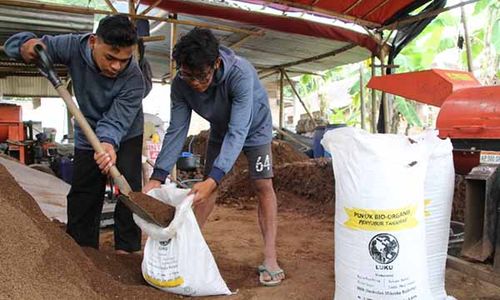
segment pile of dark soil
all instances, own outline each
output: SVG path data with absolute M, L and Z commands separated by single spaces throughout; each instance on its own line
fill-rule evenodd
M 335 196 L 334 189 L 334 181 L 331 160 L 322 158 L 279 165 L 274 167 L 274 176 L 273 183 L 277 195 L 279 207 L 286 208 L 291 208 L 301 212 L 333 216 L 334 200 Z M 247 170 L 239 170 L 222 182 L 218 199 L 218 203 L 237 205 L 250 205 L 257 201 L 249 180 Z
M 273 165 L 276 166 L 288 163 L 302 161 L 307 161 L 309 158 L 304 154 L 295 150 L 288 142 L 277 140 L 272 140 Z M 189 145 L 191 142 L 191 149 L 192 153 L 200 155 L 200 160 L 203 166 L 205 159 L 206 145 L 208 140 L 209 130 L 200 132 L 197 136 L 189 136 L 186 140 L 183 151 L 189 151 Z M 249 168 L 246 157 L 241 153 L 233 167 L 232 172 L 236 173 L 240 170 Z M 203 168 L 193 173 L 197 174 L 202 173 Z M 180 175 L 185 178 L 186 173 Z

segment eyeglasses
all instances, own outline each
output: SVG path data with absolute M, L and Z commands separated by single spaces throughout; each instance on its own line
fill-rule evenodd
M 209 67 L 211 68 L 207 71 L 202 73 L 196 74 L 191 74 L 187 73 L 184 71 L 179 67 L 177 69 L 179 77 L 183 80 L 193 82 L 191 81 L 196 81 L 200 83 L 205 83 L 209 81 L 215 69 L 214 67 Z

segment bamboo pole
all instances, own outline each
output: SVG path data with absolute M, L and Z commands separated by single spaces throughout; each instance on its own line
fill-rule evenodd
M 175 23 L 171 23 L 170 26 L 170 66 L 169 64 L 170 70 L 170 84 L 172 84 L 176 74 L 176 70 L 175 60 L 171 57 L 173 57 L 173 52 L 177 39 L 177 26 Z M 177 169 L 175 164 L 172 170 L 171 175 L 171 176 L 173 180 L 177 180 Z M 171 17 L 175 19 L 177 18 L 177 14 L 172 14 Z
M 113 13 L 118 13 L 118 12 L 111 2 L 110 0 L 105 0 L 106 3 Z
M 283 69 L 301 64 L 306 63 L 312 62 L 318 60 L 337 55 L 344 52 L 356 47 L 356 44 L 350 44 L 348 45 L 343 47 L 323 54 L 308 58 L 297 61 L 274 66 L 260 71 L 260 73 L 271 70 L 276 69 Z
M 472 54 L 470 45 L 470 41 L 468 29 L 467 20 L 465 12 L 464 6 L 460 6 L 461 12 L 461 17 L 463 25 L 464 31 L 464 36 L 466 49 L 467 61 L 467 67 L 469 72 L 473 72 L 472 58 Z
M 283 74 L 287 80 L 291 87 L 294 93 L 305 110 L 309 117 L 312 121 L 315 127 L 318 125 L 314 119 L 313 115 L 310 112 L 301 98 L 293 83 L 289 77 L 285 70 L 282 70 Z
M 410 17 L 392 23 L 385 26 L 380 27 L 378 30 L 379 31 L 391 29 L 395 29 L 399 28 L 399 26 L 411 23 L 430 17 L 438 15 L 446 11 L 448 11 L 469 4 L 474 3 L 480 1 L 478 0 L 470 0 L 468 1 L 462 2 L 458 4 L 443 8 L 428 12 L 424 14 Z
M 390 123 L 391 118 L 390 117 L 390 112 L 391 114 L 389 107 L 390 104 L 386 92 L 382 91 L 381 95 L 381 99 L 383 107 L 384 117 L 384 133 L 390 133 L 391 128 Z M 381 63 L 380 70 L 381 68 L 381 74 L 382 76 L 386 74 L 386 70 L 384 64 L 386 56 L 384 52 L 382 50 L 379 55 L 379 59 Z
M 265 0 L 262 2 L 273 4 L 271 3 L 275 3 L 285 5 L 290 7 L 297 8 L 304 10 L 310 13 L 313 12 L 320 13 L 332 17 L 332 18 L 360 25 L 377 28 L 381 26 L 379 23 L 373 22 L 352 16 L 325 9 L 319 8 L 313 5 L 302 4 L 294 1 L 278 0 Z
M 238 41 L 234 43 L 229 46 L 230 48 L 235 49 L 239 48 L 242 44 L 253 37 L 255 37 L 252 35 L 246 35 Z M 255 31 L 262 34 L 261 35 L 265 34 L 264 33 L 264 31 L 262 30 Z
M 372 133 L 377 133 L 377 109 L 376 90 L 372 88 L 371 93 L 371 98 L 372 106 L 371 119 Z M 371 60 L 371 74 L 372 78 L 376 76 L 375 61 L 375 55 L 372 55 Z
M 352 4 L 346 9 L 341 13 L 346 14 L 348 13 L 353 9 L 359 5 L 363 0 L 358 0 Z
M 162 1 L 163 0 L 159 0 L 157 1 L 153 4 L 148 7 L 143 11 L 138 15 L 142 15 L 144 16 L 148 13 L 153 9 L 157 7 Z
M 43 10 L 91 15 L 98 14 L 109 15 L 114 13 L 112 11 L 65 5 L 31 2 L 12 0 L 0 0 L 0 5 L 19 7 L 31 8 Z M 209 24 L 207 23 L 167 18 L 151 16 L 137 15 L 133 15 L 129 13 L 121 13 L 135 19 L 140 19 L 153 20 L 157 21 L 199 27 L 230 32 L 241 33 L 258 36 L 262 34 L 253 31 L 222 25 Z
M 309 148 L 310 148 L 310 145 L 308 145 L 305 143 L 299 140 L 287 132 L 282 129 L 279 128 L 275 126 L 272 127 L 282 135 L 287 137 L 291 140 L 298 144 L 299 144 L 304 147 Z
M 162 41 L 166 39 L 166 36 L 164 35 L 159 35 L 157 36 L 147 36 L 141 37 L 142 41 L 146 43 L 147 42 L 153 42 Z
M 366 18 L 367 17 L 373 13 L 378 10 L 386 4 L 390 0 L 386 0 L 380 3 L 375 7 L 368 12 L 364 15 L 363 14 L 362 18 Z
M 364 87 L 363 68 L 363 61 L 359 66 L 360 86 L 360 98 L 361 118 L 361 127 L 362 129 L 366 129 L 365 118 L 366 116 L 364 98 Z
M 279 128 L 282 129 L 283 127 L 284 109 L 284 97 L 283 93 L 284 89 L 284 74 L 283 69 L 280 69 L 280 98 L 279 117 Z
M 269 77 L 277 74 L 278 73 L 280 72 L 276 70 L 274 71 L 273 71 L 267 74 L 263 75 L 259 77 L 259 80 L 262 80 Z
M 129 13 L 131 16 L 135 16 L 136 15 L 135 6 L 134 0 L 128 0 L 129 12 Z

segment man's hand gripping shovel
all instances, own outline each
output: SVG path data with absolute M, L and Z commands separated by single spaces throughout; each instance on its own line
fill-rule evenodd
M 81 112 L 74 102 L 66 87 L 64 86 L 53 67 L 52 61 L 41 44 L 37 44 L 34 51 L 38 54 L 38 58 L 36 64 L 41 74 L 45 76 L 52 84 L 60 96 L 66 104 L 69 111 L 73 116 L 85 135 L 88 141 L 97 153 L 103 153 L 104 149 L 94 132 Z M 118 187 L 121 194 L 119 198 L 131 211 L 146 221 L 157 225 L 161 227 L 167 227 L 172 220 L 174 216 L 175 209 L 172 208 L 170 216 L 164 216 L 160 219 L 143 208 L 137 203 L 144 203 L 144 201 L 160 201 L 143 193 L 137 192 L 132 192 L 131 188 L 124 176 L 119 171 L 113 164 L 109 171 L 109 175 L 113 178 L 114 182 Z

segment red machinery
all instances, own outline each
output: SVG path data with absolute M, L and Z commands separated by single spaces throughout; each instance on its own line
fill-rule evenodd
M 26 155 L 26 147 L 23 142 L 26 140 L 26 135 L 22 118 L 22 114 L 21 107 L 16 105 L 6 104 L 0 104 L 0 143 L 8 143 L 8 153 L 16 157 L 23 163 L 25 163 Z
M 455 166 L 457 173 L 465 175 L 469 173 L 473 167 L 479 165 L 480 159 L 487 160 L 500 159 L 500 153 L 490 152 L 491 151 L 500 151 L 500 92 L 500 86 L 481 86 L 471 73 L 461 71 L 432 69 L 424 71 L 397 74 L 371 78 L 368 87 L 424 103 L 441 107 L 437 120 L 436 126 L 442 138 L 450 137 L 456 150 L 454 152 Z
M 441 107 L 437 120 L 436 126 L 439 131 L 439 136 L 443 138 L 449 137 L 452 141 L 454 148 L 454 160 L 456 173 L 466 175 L 465 224 L 465 238 L 462 250 L 462 255 L 472 260 L 483 261 L 493 258 L 495 271 L 500 273 L 500 194 L 500 86 L 481 86 L 471 73 L 461 71 L 432 69 L 424 71 L 396 74 L 371 78 L 368 87 L 421 102 Z

